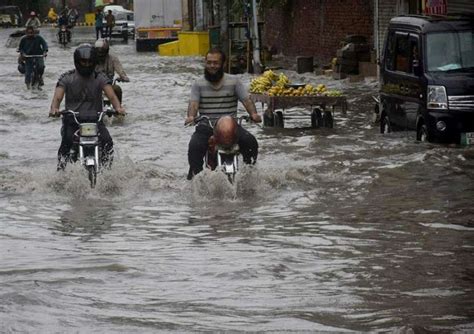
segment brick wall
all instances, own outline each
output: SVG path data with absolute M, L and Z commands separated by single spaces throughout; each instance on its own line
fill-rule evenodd
M 287 56 L 313 56 L 319 63 L 327 63 L 336 55 L 336 51 L 340 46 L 340 42 L 348 35 L 354 34 L 366 36 L 369 43 L 373 44 L 373 2 L 365 0 L 289 0 L 287 5 L 265 10 L 265 21 L 263 45 Z

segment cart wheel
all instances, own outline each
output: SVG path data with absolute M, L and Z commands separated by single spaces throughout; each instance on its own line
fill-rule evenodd
M 323 124 L 323 122 L 321 110 L 320 108 L 314 108 L 311 114 L 311 127 L 314 128 L 318 128 L 322 126 Z
M 280 111 L 274 113 L 274 125 L 275 127 L 284 128 L 284 122 L 283 113 Z
M 263 115 L 263 120 L 264 126 L 273 127 L 274 125 L 274 118 L 272 114 L 271 116 L 266 112 L 264 112 Z
M 324 114 L 323 119 L 323 123 L 325 127 L 329 128 L 333 128 L 334 124 L 334 122 L 332 114 L 330 111 L 325 111 Z

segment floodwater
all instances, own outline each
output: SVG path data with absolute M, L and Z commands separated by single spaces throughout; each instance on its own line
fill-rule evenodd
M 153 53 L 135 53 L 133 41 L 128 44 L 113 43 L 112 50 L 119 56 L 132 82 L 122 84 L 127 115 L 125 122 L 108 125 L 117 153 L 112 170 L 99 174 L 97 188 L 92 190 L 81 166 L 69 166 L 65 172 L 56 172 L 56 154 L 60 139 L 60 120 L 47 118 L 55 84 L 60 74 L 73 67 L 72 52 L 79 43 L 95 41 L 92 28 L 78 28 L 74 30 L 72 48 L 62 49 L 54 39 L 54 29 L 41 29 L 50 46 L 42 92 L 28 92 L 16 67 L 16 49 L 4 46 L 12 30 L 1 30 L 0 76 L 0 332 L 5 333 L 136 333 L 216 331 L 289 332 L 358 332 L 375 331 L 405 333 L 474 332 L 474 206 L 474 149 L 416 143 L 414 133 L 404 131 L 383 136 L 372 123 L 372 96 L 376 91 L 376 82 L 349 83 L 320 76 L 285 71 L 292 80 L 319 84 L 341 90 L 348 95 L 349 109 L 345 116 L 336 109 L 334 129 L 311 129 L 309 119 L 288 120 L 286 129 L 262 128 L 256 125 L 245 125 L 259 140 L 260 154 L 256 167 L 243 169 L 233 187 L 218 173 L 203 172 L 191 182 L 185 180 L 187 169 L 187 144 L 194 129 L 183 126 L 191 83 L 202 74 L 202 58 L 165 58 Z M 241 78 L 248 85 L 252 76 L 244 74 Z

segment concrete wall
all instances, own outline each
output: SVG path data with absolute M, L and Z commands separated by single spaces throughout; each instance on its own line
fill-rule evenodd
M 286 6 L 280 6 L 266 10 L 264 19 L 265 23 L 263 45 L 278 53 L 289 56 L 312 56 L 321 63 L 327 63 L 336 55 L 336 51 L 340 48 L 340 43 L 346 36 L 355 34 L 366 36 L 369 43 L 373 43 L 373 1 L 361 0 L 321 0 L 303 1 L 288 1 Z

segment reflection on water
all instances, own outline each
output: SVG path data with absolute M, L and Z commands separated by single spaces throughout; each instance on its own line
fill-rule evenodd
M 14 49 L 2 47 L 0 92 L 5 100 L 0 106 L 0 257 L 2 264 L 0 271 L 0 320 L 3 332 L 64 332 L 73 328 L 83 332 L 158 332 L 231 331 L 273 332 L 372 331 L 403 333 L 447 332 L 471 332 L 473 328 L 473 207 L 474 149 L 415 143 L 412 132 L 400 132 L 382 136 L 371 122 L 372 96 L 376 90 L 376 81 L 353 84 L 310 74 L 301 75 L 287 70 L 290 79 L 328 86 L 348 93 L 350 111 L 345 115 L 335 112 L 335 129 L 309 129 L 309 119 L 289 120 L 284 130 L 245 126 L 259 140 L 260 154 L 256 166 L 243 166 L 232 185 L 222 173 L 205 171 L 187 182 L 187 144 L 194 129 L 182 127 L 191 83 L 202 73 L 201 58 L 163 58 L 154 53 L 135 54 L 133 44 L 112 44 L 112 51 L 118 54 L 132 82 L 123 85 L 126 120 L 108 124 L 117 151 L 112 169 L 100 173 L 96 189 L 91 189 L 84 169 L 76 163 L 60 173 L 55 171 L 61 121 L 46 118 L 57 77 L 72 66 L 72 49 L 58 48 L 51 28 L 42 31 L 51 46 L 46 62 L 45 89 L 39 93 L 27 92 L 15 65 L 17 55 Z M 95 40 L 92 28 L 77 28 L 73 44 Z M 248 84 L 253 77 L 241 74 L 242 80 Z

